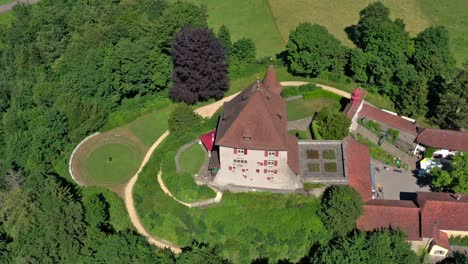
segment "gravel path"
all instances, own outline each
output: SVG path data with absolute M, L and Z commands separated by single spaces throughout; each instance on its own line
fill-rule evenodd
M 295 129 L 298 130 L 306 130 L 306 131 L 310 129 L 310 125 L 312 121 L 313 117 L 312 116 L 310 117 L 306 117 L 306 118 L 293 121 L 288 121 L 287 123 L 287 127 L 288 131 L 291 130 Z
M 13 7 L 18 4 L 20 3 L 25 4 L 34 4 L 40 1 L 38 0 L 18 0 L 13 2 L 1 5 L 0 6 L 0 14 L 6 13 L 12 11 Z
M 318 86 L 325 90 L 333 93 L 338 95 L 349 99 L 351 98 L 351 94 L 342 90 L 332 87 L 320 84 L 314 84 Z M 281 85 L 284 86 L 301 86 L 309 83 L 310 82 L 298 81 L 288 81 L 284 82 L 281 82 Z

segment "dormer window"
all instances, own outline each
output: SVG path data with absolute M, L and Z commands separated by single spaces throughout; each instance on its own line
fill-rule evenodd
M 244 141 L 250 141 L 251 139 L 251 137 L 244 137 Z

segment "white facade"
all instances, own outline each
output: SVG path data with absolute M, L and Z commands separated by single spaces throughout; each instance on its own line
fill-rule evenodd
M 256 188 L 281 189 L 296 189 L 302 187 L 298 177 L 290 169 L 287 163 L 287 151 L 273 151 L 241 149 L 219 146 L 220 168 L 216 175 L 213 183 L 220 186 L 232 185 Z

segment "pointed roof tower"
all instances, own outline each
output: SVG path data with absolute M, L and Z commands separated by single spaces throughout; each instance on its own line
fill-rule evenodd
M 280 83 L 277 79 L 276 74 L 274 70 L 273 65 L 270 65 L 268 69 L 262 82 L 263 82 L 264 86 L 273 94 L 277 95 L 281 94 L 282 90 L 282 87 Z

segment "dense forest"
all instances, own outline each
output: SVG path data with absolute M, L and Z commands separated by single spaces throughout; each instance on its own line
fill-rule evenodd
M 33 6 L 18 5 L 14 10 L 15 19 L 11 27 L 0 28 L 0 263 L 228 263 L 217 254 L 216 246 L 196 242 L 177 256 L 166 250 L 156 249 L 134 231 L 131 225 L 113 217 L 112 212 L 116 195 L 104 189 L 96 188 L 81 189 L 68 180 L 67 159 L 74 146 L 87 135 L 98 130 L 106 123 L 110 114 L 126 107 L 138 107 L 146 102 L 167 99 L 173 82 L 173 36 L 186 26 L 205 29 L 210 38 L 216 38 L 213 43 L 222 43 L 231 76 L 240 75 L 242 64 L 255 62 L 255 44 L 249 39 L 241 39 L 232 44 L 228 28 L 222 27 L 217 35 L 207 29 L 207 14 L 205 8 L 188 3 L 159 0 L 44 0 Z M 435 116 L 452 111 L 453 106 L 446 98 L 466 100 L 466 71 L 457 71 L 450 57 L 442 49 L 440 62 L 427 62 L 423 51 L 432 52 L 431 47 L 417 48 L 426 45 L 424 40 L 446 35 L 444 30 L 436 27 L 426 30 L 413 40 L 408 37 L 401 21 L 387 21 L 383 12 L 383 20 L 396 42 L 411 50 L 389 47 L 388 51 L 378 50 L 378 42 L 367 43 L 369 27 L 381 24 L 364 20 L 364 14 L 350 35 L 360 49 L 349 51 L 332 39 L 326 47 L 340 49 L 338 57 L 332 52 L 323 53 L 328 59 L 314 73 L 294 72 L 300 75 L 316 75 L 325 71 L 334 72 L 345 71 L 356 82 L 369 85 L 371 91 L 386 94 L 394 99 L 399 94 L 395 77 L 409 72 L 412 79 L 405 79 L 403 87 L 415 87 L 421 83 L 418 78 L 425 78 L 421 88 L 431 95 L 431 83 L 440 83 L 448 97 L 438 98 Z M 337 256 L 347 263 L 378 251 L 390 262 L 407 263 L 416 262 L 416 256 L 404 241 L 404 234 L 387 231 L 368 233 L 350 230 L 330 240 L 330 245 L 311 245 L 315 253 L 304 257 L 304 263 L 333 263 L 331 256 Z M 457 110 L 458 120 L 448 114 L 440 118 L 447 127 L 466 127 L 466 111 Z M 359 58 L 347 64 L 350 55 Z M 381 53 L 392 54 L 390 58 L 382 57 Z M 361 261 L 371 263 L 372 257 Z M 394 60 L 403 63 L 402 69 Z M 221 97 L 218 92 L 209 96 Z M 326 30 L 318 28 L 322 35 Z M 226 85 L 219 89 L 226 90 Z

